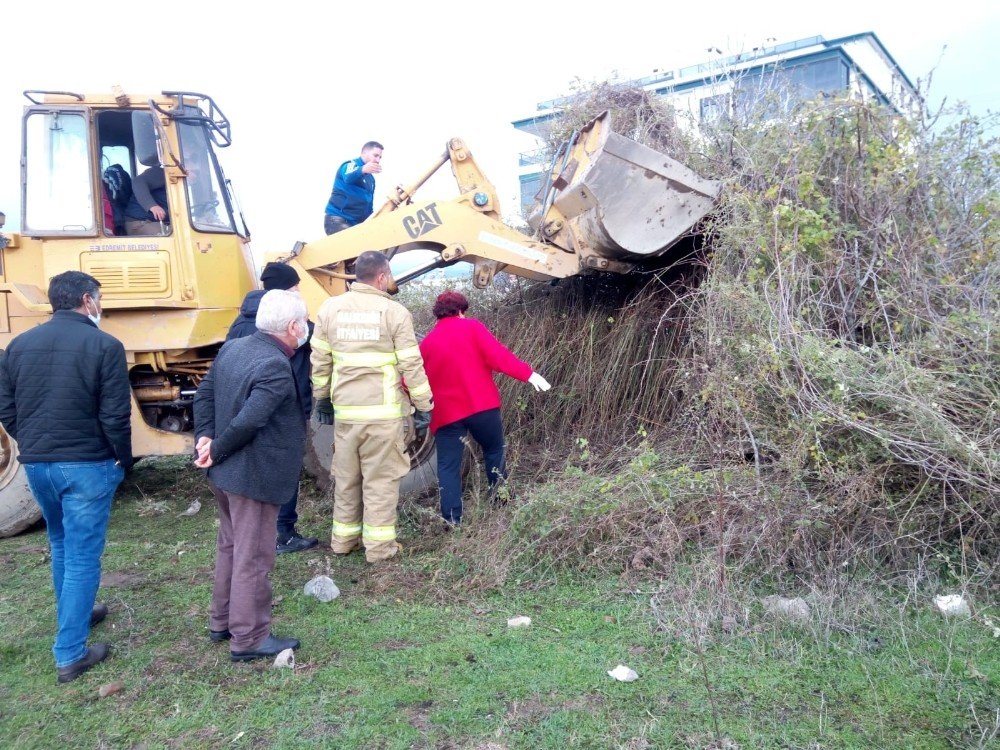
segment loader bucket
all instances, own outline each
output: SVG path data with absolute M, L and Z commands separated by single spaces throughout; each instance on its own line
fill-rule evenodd
M 572 227 L 573 243 L 579 253 L 599 255 L 610 260 L 634 262 L 658 257 L 691 231 L 714 206 L 720 193 L 720 183 L 702 178 L 678 162 L 652 149 L 612 132 L 606 111 L 581 130 L 565 158 L 557 158 L 553 171 L 560 170 L 554 178 L 551 205 L 557 214 L 550 210 L 545 213 L 545 221 L 561 218 Z

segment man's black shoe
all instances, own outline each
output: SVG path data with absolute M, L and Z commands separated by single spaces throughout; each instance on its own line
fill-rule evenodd
M 93 627 L 100 623 L 105 619 L 109 612 L 107 605 L 103 604 L 95 604 L 92 610 L 90 618 L 90 626 Z
M 236 662 L 241 662 L 264 658 L 274 657 L 282 651 L 289 649 L 297 649 L 300 645 L 300 640 L 293 638 L 278 638 L 271 634 L 267 638 L 258 648 L 248 651 L 237 652 L 231 651 L 231 661 Z
M 106 659 L 110 652 L 110 648 L 108 644 L 104 643 L 93 643 L 88 649 L 83 658 L 65 667 L 57 668 L 57 683 L 61 684 L 71 682 L 95 665 Z
M 298 532 L 294 532 L 284 539 L 278 538 L 276 546 L 276 554 L 282 554 L 303 551 L 317 546 L 318 542 L 318 538 L 305 537 L 301 536 Z
M 209 632 L 211 642 L 218 643 L 230 640 L 232 636 L 230 630 L 227 629 L 219 631 L 211 630 Z

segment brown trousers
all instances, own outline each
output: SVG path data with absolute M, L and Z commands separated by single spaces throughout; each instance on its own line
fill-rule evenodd
M 391 557 L 397 553 L 396 534 L 397 507 L 400 481 L 409 471 L 410 463 L 405 451 L 404 426 L 403 419 L 390 422 L 356 423 L 336 422 L 333 464 L 334 489 L 334 523 L 331 545 L 334 552 L 346 553 L 357 547 L 359 539 L 364 543 L 367 561 L 373 562 Z
M 270 634 L 272 591 L 269 575 L 273 567 L 276 553 L 276 520 L 280 506 L 261 502 L 223 491 L 212 484 L 211 488 L 218 504 L 220 524 L 218 534 L 214 584 L 209 621 L 211 630 L 219 631 L 228 629 L 232 633 L 231 651 L 249 651 L 260 645 Z

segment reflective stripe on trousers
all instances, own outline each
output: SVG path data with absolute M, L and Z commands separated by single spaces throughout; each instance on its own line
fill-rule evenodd
M 410 463 L 405 451 L 403 419 L 397 419 L 389 422 L 355 423 L 336 421 L 334 429 L 335 439 L 332 471 L 335 483 L 334 498 L 334 534 L 331 541 L 334 552 L 348 552 L 357 545 L 357 531 L 351 537 L 336 534 L 337 529 L 360 529 L 367 559 L 371 561 L 387 558 L 395 554 L 397 547 L 395 543 L 398 499 L 400 481 L 408 472 Z

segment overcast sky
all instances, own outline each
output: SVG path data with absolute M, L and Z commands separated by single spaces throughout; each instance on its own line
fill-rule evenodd
M 396 183 L 410 183 L 442 152 L 449 136 L 462 136 L 509 206 L 517 202 L 517 152 L 532 148 L 532 139 L 512 129 L 510 121 L 531 114 L 537 102 L 567 93 L 573 80 L 604 80 L 616 73 L 627 78 L 706 61 L 710 46 L 731 53 L 746 51 L 773 36 L 779 43 L 821 34 L 828 39 L 873 30 L 914 83 L 934 71 L 930 101 L 965 99 L 981 114 L 1000 109 L 1000 2 L 961 0 L 926 7 L 912 2 L 701 2 L 675 3 L 623 0 L 610 3 L 508 0 L 498 3 L 411 1 L 392 11 L 393 3 L 228 2 L 221 0 L 162 2 L 17 2 L 4 8 L 0 79 L 0 208 L 8 215 L 8 231 L 19 224 L 19 150 L 24 88 L 106 93 L 117 83 L 132 95 L 182 89 L 210 94 L 232 122 L 233 146 L 220 152 L 225 171 L 234 182 L 252 233 L 254 255 L 290 249 L 294 242 L 322 237 L 322 215 L 336 167 L 372 138 L 384 143 L 383 173 L 377 178 L 376 207 Z M 454 183 L 448 175 L 420 193 L 428 199 L 455 196 Z

